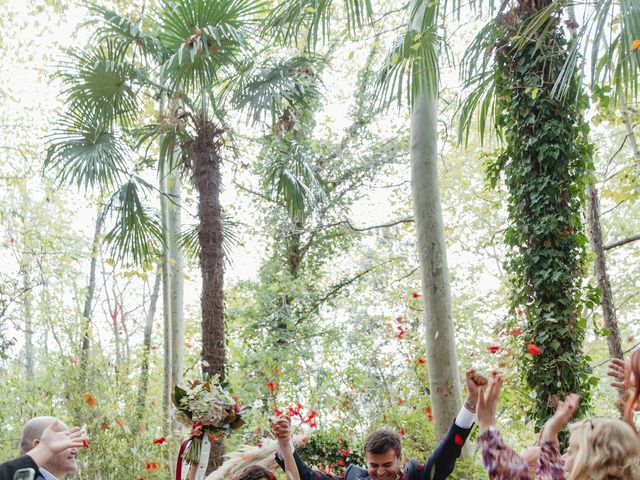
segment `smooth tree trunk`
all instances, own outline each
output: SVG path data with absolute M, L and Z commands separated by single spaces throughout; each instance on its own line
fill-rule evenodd
M 162 251 L 161 267 L 162 285 L 163 315 L 163 407 L 164 416 L 163 433 L 165 437 L 172 438 L 174 431 L 177 426 L 173 414 L 173 406 L 172 399 L 173 387 L 172 383 L 173 375 L 172 367 L 173 363 L 171 304 L 170 269 L 170 258 L 167 246 Z M 163 237 L 168 239 L 168 215 L 167 182 L 168 165 L 166 161 L 160 167 L 159 178 L 161 221 Z M 169 448 L 166 452 L 166 459 L 169 466 L 170 476 L 173 479 L 175 465 L 173 449 Z M 159 116 L 161 117 L 165 114 L 166 106 L 166 98 L 162 96 L 159 103 Z
M 224 292 L 224 262 L 222 220 L 222 212 L 220 203 L 221 181 L 221 159 L 220 152 L 222 131 L 203 112 L 195 117 L 196 135 L 192 148 L 194 164 L 193 181 L 198 194 L 200 261 L 202 280 L 201 307 L 202 319 L 202 367 L 204 374 L 217 375 L 220 381 L 225 380 L 225 341 L 223 296 Z M 223 447 L 222 443 L 213 443 L 207 473 L 214 470 L 222 463 Z
M 23 315 L 25 338 L 25 362 L 26 378 L 29 382 L 33 379 L 34 369 L 34 356 L 33 333 L 33 315 L 30 272 L 31 268 L 31 254 L 25 250 L 23 254 L 21 269 L 22 271 L 24 296 L 23 297 Z
M 158 268 L 155 279 L 149 302 L 149 309 L 147 313 L 144 332 L 143 347 L 143 355 L 140 376 L 140 386 L 137 401 L 137 412 L 136 419 L 142 423 L 146 403 L 146 399 L 148 388 L 150 355 L 151 349 L 151 339 L 159 294 L 160 288 L 162 281 L 162 268 Z
M 410 136 L 411 182 L 419 258 L 421 267 L 425 322 L 427 359 L 432 407 L 436 438 L 441 438 L 449 428 L 461 405 L 461 392 L 455 346 L 455 337 L 442 213 L 439 191 L 438 160 L 438 139 L 437 118 L 438 96 L 437 91 L 420 93 L 413 106 Z M 415 20 L 419 26 L 419 14 Z
M 168 249 L 165 247 L 162 254 L 162 267 L 161 271 L 162 283 L 163 315 L 163 405 L 164 419 L 163 432 L 165 437 L 172 438 L 174 432 L 177 428 L 177 421 L 174 419 L 172 398 L 173 388 L 172 382 L 173 374 L 172 368 L 173 362 L 171 305 L 171 299 L 169 255 Z M 163 233 L 164 238 L 168 238 L 167 229 L 167 218 L 166 177 L 162 169 L 160 175 L 160 192 L 161 214 Z M 174 449 L 167 449 L 166 457 L 170 470 L 170 477 L 173 478 L 175 465 L 174 457 L 173 453 Z
M 166 176 L 167 196 L 167 238 L 170 305 L 172 357 L 171 376 L 173 385 L 182 384 L 183 360 L 184 330 L 183 300 L 184 294 L 184 260 L 179 243 L 179 235 L 181 227 L 181 183 L 179 174 L 174 170 Z
M 91 317 L 96 286 L 96 276 L 97 260 L 100 247 L 100 238 L 104 217 L 104 211 L 101 207 L 98 212 L 94 228 L 94 234 L 92 244 L 89 280 L 84 302 L 82 324 L 82 339 L 80 359 L 79 380 L 79 387 L 82 391 L 86 390 L 90 343 L 91 339 Z

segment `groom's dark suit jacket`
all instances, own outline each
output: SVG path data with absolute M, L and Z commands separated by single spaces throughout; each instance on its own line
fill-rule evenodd
M 421 464 L 413 459 L 405 466 L 403 480 L 444 480 L 451 474 L 454 469 L 457 458 L 460 456 L 463 445 L 471 431 L 471 428 L 467 429 L 459 427 L 454 422 L 448 431 L 433 452 L 425 464 Z M 294 455 L 301 480 L 372 480 L 365 469 L 351 464 L 346 471 L 345 477 L 339 477 L 331 475 L 309 468 L 295 452 Z M 284 470 L 284 463 L 276 454 L 276 461 Z

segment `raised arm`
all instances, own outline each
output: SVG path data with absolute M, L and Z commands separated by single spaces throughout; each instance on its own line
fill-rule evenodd
M 480 386 L 477 405 L 477 420 L 480 432 L 478 442 L 482 452 L 482 458 L 490 480 L 530 480 L 528 467 L 521 457 L 502 440 L 500 433 L 496 427 L 496 406 L 504 380 L 501 375 L 496 375 L 488 387 Z
M 274 432 L 278 441 L 279 451 L 282 455 L 287 480 L 301 480 L 294 456 L 293 448 L 290 437 L 290 420 L 281 416 L 274 424 Z
M 444 480 L 453 472 L 457 460 L 461 454 L 462 449 L 475 421 L 476 402 L 480 386 L 487 385 L 487 378 L 471 369 L 466 372 L 465 378 L 467 393 L 466 401 L 457 416 L 452 425 L 424 465 L 413 462 L 409 464 L 406 471 L 408 478 L 435 480 Z
M 289 480 L 336 480 L 336 478 L 323 472 L 309 468 L 296 452 L 291 441 L 291 426 L 290 419 L 281 416 L 276 419 L 272 425 L 272 431 L 278 442 L 278 452 L 276 455 L 276 461 L 285 472 Z

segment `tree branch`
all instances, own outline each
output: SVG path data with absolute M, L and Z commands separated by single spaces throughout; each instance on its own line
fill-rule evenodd
M 352 230 L 357 232 L 361 232 L 381 228 L 385 228 L 393 226 L 404 223 L 413 223 L 414 219 L 410 217 L 406 217 L 398 220 L 383 224 L 364 227 L 357 227 L 351 224 L 350 220 L 344 220 L 337 222 L 329 224 L 319 226 L 311 230 L 302 230 L 294 232 L 288 235 L 289 236 L 304 233 L 314 233 L 318 231 L 334 227 L 341 225 L 345 225 Z
M 606 251 L 635 241 L 640 240 L 640 234 L 639 234 L 625 238 L 604 246 L 603 249 Z

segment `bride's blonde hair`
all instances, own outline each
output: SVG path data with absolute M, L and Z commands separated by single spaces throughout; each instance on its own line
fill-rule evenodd
M 573 467 L 566 480 L 607 480 L 611 479 L 630 480 L 640 480 L 640 440 L 632 427 L 622 420 L 596 417 L 570 425 L 570 443 L 575 443 L 578 447 L 574 457 Z

